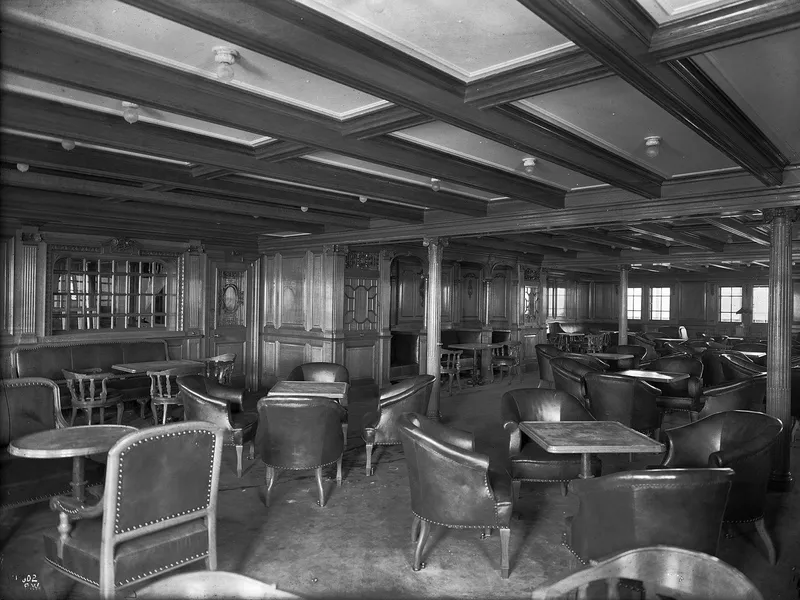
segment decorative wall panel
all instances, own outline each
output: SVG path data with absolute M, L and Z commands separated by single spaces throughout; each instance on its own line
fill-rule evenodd
M 480 270 L 476 269 L 472 269 L 462 266 L 461 290 L 462 314 L 462 321 L 476 321 L 480 320 L 480 307 L 482 291 L 481 274 Z
M 246 289 L 246 271 L 236 270 L 220 270 L 218 276 L 218 283 L 215 316 L 215 324 L 216 328 L 230 326 L 246 326 L 246 309 L 245 305 Z
M 618 320 L 617 288 L 617 284 L 611 283 L 594 283 L 594 318 L 599 319 Z
M 344 331 L 376 331 L 378 327 L 378 302 L 379 282 L 378 278 L 364 278 L 346 277 L 344 284 Z
M 313 297 L 313 301 L 311 309 L 312 315 L 312 327 L 317 328 L 323 328 L 325 305 L 325 291 L 326 283 L 324 279 L 323 268 L 323 256 L 320 254 L 314 254 L 311 261 L 312 275 L 309 285 L 311 286 Z
M 682 282 L 679 287 L 679 305 L 678 314 L 680 314 L 682 321 L 704 322 L 706 317 L 706 282 Z
M 422 266 L 418 261 L 398 259 L 397 303 L 398 307 L 397 316 L 398 322 L 421 321 L 424 317 L 424 306 L 425 292 L 422 277 L 423 271 Z
M 507 321 L 509 313 L 509 290 L 511 283 L 511 274 L 510 270 L 504 270 L 499 272 L 494 273 L 491 281 L 490 288 L 491 308 L 490 317 L 491 321 Z
M 279 306 L 281 318 L 281 325 L 290 325 L 301 326 L 305 325 L 304 301 L 306 274 L 306 257 L 288 258 L 284 257 L 281 262 L 281 271 Z

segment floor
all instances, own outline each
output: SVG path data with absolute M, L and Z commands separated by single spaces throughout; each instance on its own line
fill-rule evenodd
M 219 496 L 218 533 L 218 569 L 242 573 L 306 598 L 528 598 L 536 586 L 569 573 L 568 553 L 560 543 L 564 517 L 576 509 L 575 497 L 562 497 L 558 484 L 524 484 L 518 506 L 521 518 L 512 522 L 510 579 L 500 579 L 500 542 L 497 533 L 482 541 L 477 530 L 449 530 L 434 527 L 423 558 L 428 567 L 418 572 L 412 572 L 411 517 L 406 469 L 401 447 L 387 447 L 374 453 L 375 475 L 366 478 L 364 444 L 359 435 L 361 416 L 374 405 L 378 389 L 371 386 L 353 388 L 350 407 L 350 440 L 344 458 L 344 483 L 336 488 L 333 467 L 327 473 L 328 506 L 318 508 L 313 472 L 281 475 L 272 491 L 272 506 L 267 510 L 263 500 L 264 463 L 246 460 L 244 477 L 236 479 L 234 450 L 225 450 Z M 55 574 L 43 561 L 42 531 L 57 526 L 57 518 L 44 503 L 0 513 L 0 598 L 73 600 L 97 597 L 90 588 Z M 739 529 L 731 539 L 721 539 L 719 557 L 746 573 L 769 600 L 800 599 L 800 484 L 791 493 L 770 494 L 767 523 L 779 552 L 778 566 L 771 567 L 752 526 Z M 475 433 L 477 447 L 499 461 L 508 450 L 499 415 L 499 399 L 508 389 L 537 386 L 537 377 L 527 373 L 523 382 L 497 382 L 477 388 L 467 388 L 450 396 L 443 389 L 441 407 L 444 423 Z M 632 465 L 625 456 L 602 456 L 605 473 L 659 462 L 659 455 L 639 455 Z M 666 427 L 683 424 L 685 417 L 669 415 Z M 800 443 L 792 448 L 793 463 L 800 466 Z M 128 588 L 119 597 L 135 597 L 135 588 Z

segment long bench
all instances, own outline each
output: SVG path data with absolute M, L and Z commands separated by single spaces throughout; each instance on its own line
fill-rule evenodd
M 53 380 L 60 387 L 62 408 L 67 408 L 72 404 L 62 370 L 79 371 L 98 368 L 105 372 L 111 372 L 113 364 L 165 360 L 169 359 L 167 341 L 162 339 L 148 339 L 150 340 L 86 341 L 50 343 L 16 346 L 11 352 L 12 370 L 16 378 L 41 377 Z M 138 401 L 143 407 L 150 395 L 150 381 L 146 375 L 121 375 L 108 383 L 115 390 L 121 392 L 125 401 Z

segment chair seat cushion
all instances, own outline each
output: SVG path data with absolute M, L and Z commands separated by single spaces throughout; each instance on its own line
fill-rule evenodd
M 496 357 L 492 359 L 492 365 L 496 365 L 513 366 L 516 364 L 516 360 L 512 357 Z
M 490 463 L 488 473 L 489 483 L 495 495 L 497 524 L 506 526 L 510 523 L 513 505 L 512 500 L 513 496 L 512 481 L 511 477 L 506 469 L 497 466 Z
M 115 586 L 121 586 L 141 579 L 148 575 L 174 568 L 205 556 L 208 551 L 208 531 L 200 519 L 127 541 L 118 546 L 115 553 Z M 102 518 L 75 521 L 70 537 L 63 547 L 63 558 L 59 559 L 57 551 L 59 534 L 55 526 L 44 533 L 45 559 L 56 567 L 99 585 Z
M 527 443 L 519 454 L 511 456 L 511 476 L 516 480 L 564 481 L 578 478 L 581 468 L 581 454 L 558 454 L 548 452 L 536 443 Z M 592 471 L 595 475 L 599 475 L 601 468 L 601 461 L 596 456 L 592 456 Z
M 691 410 L 695 411 L 699 409 L 698 403 L 695 399 L 687 397 L 665 396 L 657 396 L 656 403 L 659 408 L 669 410 L 683 410 L 687 411 Z
M 232 441 L 225 443 L 232 443 L 240 445 L 254 438 L 257 428 L 259 418 L 258 413 L 248 412 L 235 412 L 231 413 Z

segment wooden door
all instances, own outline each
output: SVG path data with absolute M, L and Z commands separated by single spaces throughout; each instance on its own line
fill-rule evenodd
M 210 322 L 207 350 L 207 356 L 214 356 L 227 353 L 236 353 L 236 358 L 233 375 L 234 380 L 242 381 L 249 358 L 246 353 L 249 336 L 247 316 L 250 312 L 248 308 L 251 302 L 248 280 L 248 266 L 242 263 L 233 263 L 210 260 L 209 265 L 210 280 L 215 284 L 209 287 L 209 292 L 213 294 L 209 299 L 208 304 L 210 312 L 208 322 Z

